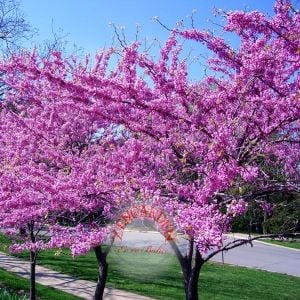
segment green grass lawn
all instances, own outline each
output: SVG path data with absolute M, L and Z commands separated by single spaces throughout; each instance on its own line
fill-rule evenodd
M 300 249 L 300 241 L 296 241 L 290 240 L 292 241 L 282 240 L 276 240 L 266 239 L 262 239 L 261 241 L 269 243 L 286 247 L 296 249 Z
M 158 299 L 167 300 L 182 300 L 184 297 L 181 272 L 176 257 L 170 254 L 153 254 L 141 252 L 120 251 L 118 248 L 114 248 L 108 256 L 109 266 L 108 286 L 118 288 L 145 295 Z M 201 299 L 265 299 L 280 300 L 284 299 L 299 300 L 300 290 L 300 278 L 279 274 L 213 263 L 209 263 L 204 266 L 201 275 L 200 282 L 200 287 Z M 92 252 L 87 255 L 73 259 L 70 256 L 68 251 L 62 251 L 61 256 L 54 256 L 52 251 L 45 251 L 39 255 L 38 263 L 45 265 L 53 269 L 76 276 L 79 278 L 95 281 L 97 277 L 97 268 L 95 256 Z
M 29 299 L 28 294 L 29 296 L 29 281 L 21 277 L 6 271 L 0 268 L 0 300 L 10 300 Z M 56 289 L 37 284 L 37 291 L 38 299 L 43 300 L 75 300 L 80 298 L 74 296 L 60 291 Z
M 27 300 L 28 298 L 26 294 L 21 291 L 13 291 L 9 289 L 5 288 L 7 287 L 1 287 L 0 285 L 0 299 L 3 300 Z
M 11 242 L 11 241 L 8 237 L 1 233 L 0 234 L 0 251 L 7 253 L 9 248 L 9 246 Z
M 300 249 L 300 239 L 298 238 L 280 239 L 276 238 L 278 239 L 261 238 L 256 241 L 260 241 L 268 243 L 282 246 L 295 249 Z M 255 233 L 251 233 L 251 236 L 254 237 L 259 235 L 261 234 Z M 239 235 L 240 233 L 238 232 L 233 232 L 233 234 Z M 243 234 L 245 235 L 245 233 L 241 233 Z

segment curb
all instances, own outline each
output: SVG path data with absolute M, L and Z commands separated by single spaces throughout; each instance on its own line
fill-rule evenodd
M 286 246 L 279 245 L 266 242 L 265 242 L 262 240 L 254 240 L 253 243 L 259 243 L 270 246 L 282 248 L 289 250 L 296 251 L 300 252 L 300 249 L 291 248 Z M 248 236 L 245 236 L 237 234 L 238 235 L 231 234 L 227 234 L 225 235 L 232 238 L 243 239 L 247 239 Z

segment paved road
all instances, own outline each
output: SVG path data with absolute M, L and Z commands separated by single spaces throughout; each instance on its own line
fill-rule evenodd
M 36 282 L 42 284 L 46 286 L 50 286 L 63 291 L 77 296 L 83 299 L 92 300 L 95 289 L 95 283 L 85 280 L 80 280 L 65 274 L 62 274 L 57 272 L 41 266 L 36 266 Z M 9 256 L 1 252 L 0 253 L 0 268 L 4 269 L 10 272 L 15 273 L 20 276 L 27 278 L 29 278 L 29 273 L 30 267 L 29 262 L 17 258 L 12 256 Z M 154 300 L 151 298 L 142 296 L 116 289 L 106 288 L 104 296 L 104 300 Z
M 236 265 L 265 270 L 273 272 L 283 273 L 300 277 L 300 250 L 291 249 L 259 242 L 255 241 L 252 248 L 250 245 L 244 245 L 231 250 L 224 254 L 224 262 L 227 263 Z M 148 247 L 159 248 L 172 253 L 172 250 L 162 235 L 156 232 L 125 231 L 123 235 L 122 241 L 116 241 L 116 245 L 138 248 L 146 248 Z M 178 237 L 178 243 L 179 247 L 183 254 L 186 251 L 187 243 L 182 237 Z M 220 254 L 213 258 L 214 261 L 222 262 L 222 255 Z M 233 239 L 235 237 L 228 237 L 227 240 Z

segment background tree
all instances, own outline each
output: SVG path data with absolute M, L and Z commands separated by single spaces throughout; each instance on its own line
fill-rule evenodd
M 32 37 L 33 31 L 27 20 L 25 19 L 24 15 L 20 10 L 19 6 L 19 2 L 15 0 L 0 0 L 0 43 L 2 55 L 13 52 L 20 48 L 24 40 L 30 39 Z
M 25 40 L 30 39 L 34 31 L 24 17 L 23 13 L 19 10 L 19 2 L 12 0 L 1 0 L 0 3 L 0 51 L 1 57 L 7 56 L 21 48 L 20 47 Z M 0 90 L 0 97 L 2 98 L 5 86 L 1 83 Z

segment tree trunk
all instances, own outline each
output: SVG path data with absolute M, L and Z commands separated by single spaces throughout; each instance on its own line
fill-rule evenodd
M 35 273 L 36 265 L 36 253 L 32 251 L 30 251 L 30 300 L 35 300 L 36 298 L 36 286 L 35 279 L 36 271 Z
M 264 219 L 262 225 L 263 233 L 264 235 L 267 234 L 266 226 L 267 216 L 267 212 L 264 211 Z
M 106 283 L 108 271 L 108 265 L 106 260 L 107 254 L 107 252 L 103 252 L 100 245 L 96 247 L 94 247 L 94 251 L 97 259 L 98 265 L 98 278 L 94 296 L 94 300 L 102 300 L 103 298 L 104 290 Z
M 187 263 L 185 268 L 182 268 L 183 278 L 184 287 L 186 298 L 186 300 L 188 300 L 189 283 L 191 274 L 191 269 L 189 265 Z
M 186 299 L 189 300 L 197 300 L 199 299 L 198 290 L 198 284 L 200 272 L 202 266 L 204 262 L 202 258 L 200 253 L 196 247 L 196 249 L 194 266 L 192 269 L 190 275 L 188 287 L 188 292 L 186 296 Z
M 36 273 L 36 264 L 37 252 L 35 251 L 30 251 L 30 300 L 36 300 L 36 279 L 35 281 Z M 36 239 L 35 235 L 34 234 L 34 223 L 32 220 L 32 222 L 28 224 L 29 233 L 30 235 L 30 239 L 32 243 L 35 243 Z
M 194 245 L 193 241 L 190 241 L 188 253 L 185 257 L 182 255 L 174 241 L 169 241 L 179 261 L 182 270 L 185 293 L 186 297 L 184 298 L 187 300 L 199 300 L 198 288 L 198 284 L 200 272 L 201 268 L 205 262 L 202 257 L 198 249 Z

